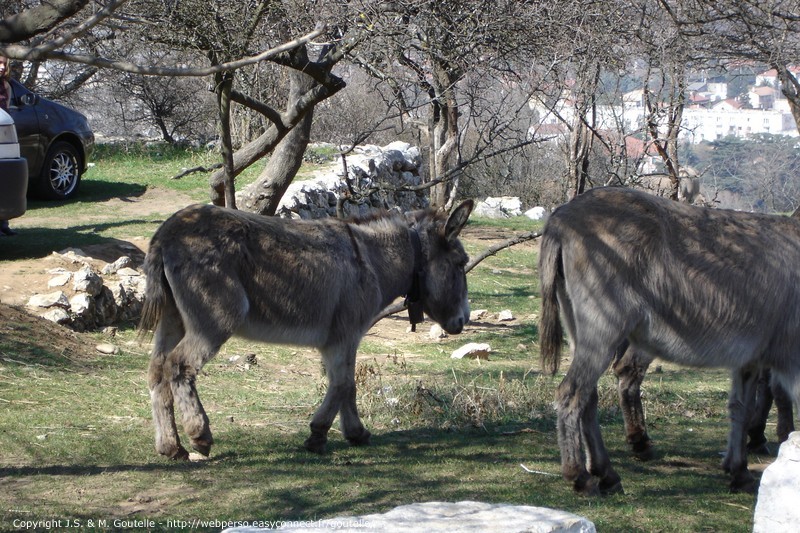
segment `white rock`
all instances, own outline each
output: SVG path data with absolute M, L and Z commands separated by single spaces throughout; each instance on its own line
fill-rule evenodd
M 316 521 L 299 521 L 295 525 L 289 520 L 277 529 L 287 532 L 330 530 L 345 533 L 415 533 L 419 532 L 430 533 L 471 532 L 480 533 L 546 533 L 551 532 L 592 533 L 596 531 L 594 524 L 585 518 L 568 512 L 540 507 L 463 501 L 454 503 L 448 502 L 428 502 L 399 506 L 385 513 L 356 516 L 346 516 Z M 223 532 L 253 533 L 267 530 L 248 526 L 227 529 Z
M 60 308 L 55 308 L 43 314 L 42 317 L 52 322 L 59 324 L 67 324 L 71 322 L 71 317 L 64 309 Z
M 468 343 L 452 353 L 451 358 L 456 359 L 470 358 L 473 359 L 488 359 L 489 353 L 492 351 L 490 345 L 485 343 Z
M 48 282 L 48 287 L 50 288 L 61 287 L 67 284 L 72 278 L 72 274 L 68 272 L 64 273 L 61 273 L 52 278 Z
M 522 215 L 521 204 L 519 197 L 488 197 L 483 201 L 478 203 L 475 208 L 474 215 L 489 218 L 507 218 Z
M 789 531 L 796 530 L 800 524 L 800 470 L 800 432 L 794 432 L 789 435 L 788 440 L 781 444 L 777 459 L 763 471 L 754 516 L 753 533 L 770 533 L 778 531 Z
M 129 267 L 132 263 L 131 257 L 126 256 L 122 256 L 112 263 L 108 264 L 104 266 L 101 273 L 105 275 L 114 273 L 125 267 Z
M 119 351 L 117 347 L 112 344 L 106 343 L 98 344 L 95 348 L 98 352 L 109 355 L 115 354 Z
M 515 320 L 515 318 L 513 314 L 510 310 L 504 310 L 499 313 L 498 314 L 498 320 L 501 321 L 511 321 Z
M 69 309 L 69 302 L 66 295 L 61 290 L 46 294 L 39 294 L 32 296 L 29 300 L 27 305 L 31 307 L 48 308 L 56 306 L 66 309 Z
M 545 218 L 547 214 L 545 207 L 537 206 L 525 211 L 524 216 L 536 221 L 541 220 Z
M 470 312 L 470 321 L 476 321 L 486 317 L 488 314 L 488 310 L 484 309 L 477 309 L 479 310 L 474 310 Z
M 437 340 L 442 339 L 447 337 L 446 333 L 441 326 L 437 324 L 433 324 L 430 329 L 429 333 L 429 337 L 433 340 Z
M 119 269 L 118 269 L 116 273 L 120 276 L 141 276 L 142 274 L 141 272 L 135 269 L 128 267 L 124 267 Z
M 71 311 L 77 315 L 82 315 L 91 311 L 94 307 L 94 302 L 92 297 L 85 293 L 79 293 L 72 297 L 69 301 Z
M 93 296 L 97 296 L 103 288 L 103 281 L 101 277 L 94 272 L 90 266 L 84 266 L 74 274 L 73 290 L 85 292 Z

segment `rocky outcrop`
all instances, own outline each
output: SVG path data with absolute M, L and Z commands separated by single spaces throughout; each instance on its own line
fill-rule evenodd
M 396 207 L 403 211 L 408 211 L 428 207 L 426 192 L 407 190 L 423 183 L 420 173 L 422 161 L 418 148 L 398 141 L 383 147 L 368 145 L 357 147 L 347 157 L 347 176 L 344 175 L 342 161 L 338 159 L 311 179 L 293 182 L 282 198 L 276 213 L 280 217 L 308 219 L 337 216 L 337 207 L 347 216 L 363 216 L 376 209 L 390 209 Z
M 27 306 L 30 311 L 56 323 L 68 326 L 77 331 L 88 331 L 102 328 L 138 318 L 141 312 L 145 288 L 145 277 L 142 272 L 132 267 L 132 260 L 125 255 L 112 263 L 107 263 L 91 258 L 78 249 L 70 249 L 60 252 L 54 252 L 55 258 L 64 265 L 47 271 L 52 275 L 47 285 L 49 292 L 34 295 L 27 301 Z M 97 267 L 102 263 L 102 268 Z
M 347 516 L 323 520 L 297 522 L 287 521 L 270 524 L 271 528 L 289 532 L 305 532 L 324 529 L 347 533 L 372 533 L 376 532 L 397 533 L 419 532 L 432 533 L 449 533 L 455 531 L 479 531 L 485 533 L 545 533 L 552 532 L 575 533 L 592 533 L 596 531 L 594 524 L 583 517 L 563 511 L 546 508 L 505 504 L 493 504 L 469 501 L 456 502 L 433 502 L 404 505 L 385 513 L 360 516 Z M 248 533 L 262 532 L 268 530 L 254 527 L 237 527 L 224 530 L 225 532 Z

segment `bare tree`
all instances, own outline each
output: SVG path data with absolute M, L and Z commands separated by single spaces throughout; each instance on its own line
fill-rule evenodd
M 223 170 L 212 175 L 211 184 L 213 203 L 235 206 L 234 179 L 242 170 L 274 149 L 317 103 L 334 94 L 344 86 L 343 81 L 331 72 L 333 67 L 358 40 L 344 35 L 335 28 L 329 34 L 308 15 L 321 5 L 310 1 L 297 12 L 287 12 L 295 3 L 262 1 L 228 4 L 207 0 L 189 0 L 165 3 L 155 0 L 106 0 L 90 10 L 85 2 L 55 2 L 50 5 L 59 17 L 51 17 L 51 23 L 31 29 L 22 21 L 43 16 L 35 10 L 28 10 L 6 18 L 6 27 L 15 30 L 6 34 L 4 39 L 0 51 L 12 58 L 36 61 L 52 59 L 67 61 L 143 75 L 160 76 L 213 76 L 218 105 L 223 161 Z M 235 87 L 236 70 L 267 61 L 302 73 L 314 81 L 304 90 L 296 94 L 282 112 Z M 230 128 L 231 102 L 256 110 L 263 115 L 268 126 L 263 133 L 234 153 Z M 132 45 L 136 40 L 183 53 L 182 65 L 157 65 L 143 63 Z M 323 34 L 333 39 L 317 61 L 309 61 L 306 55 L 296 51 Z M 306 25 L 292 28 L 287 32 L 284 23 L 288 16 L 303 12 Z M 25 42 L 31 37 L 48 31 L 46 39 Z M 80 43 L 89 39 L 96 43 L 95 47 L 81 47 Z M 287 37 L 296 31 L 305 32 L 301 38 Z
M 431 205 L 444 208 L 456 196 L 458 180 L 464 167 L 463 135 L 472 120 L 479 114 L 473 105 L 478 102 L 467 93 L 470 83 L 482 78 L 499 80 L 498 88 L 518 75 L 514 72 L 533 43 L 529 32 L 535 11 L 530 4 L 507 0 L 491 3 L 474 0 L 463 0 L 445 3 L 432 0 L 404 0 L 370 12 L 373 35 L 367 46 L 360 48 L 354 59 L 367 72 L 385 84 L 392 91 L 394 108 L 400 114 L 403 126 L 414 128 L 420 135 L 428 163 L 427 186 L 431 187 Z

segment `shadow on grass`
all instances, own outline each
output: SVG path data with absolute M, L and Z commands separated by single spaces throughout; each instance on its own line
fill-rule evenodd
M 64 228 L 49 228 L 39 227 L 17 228 L 17 236 L 0 238 L 0 260 L 10 260 L 37 259 L 45 257 L 55 251 L 59 251 L 69 247 L 78 247 L 92 245 L 105 245 L 117 247 L 124 250 L 130 244 L 125 241 L 102 236 L 98 233 L 113 228 L 144 224 L 155 223 L 144 219 L 136 219 L 117 222 L 68 226 L 70 221 L 66 220 Z

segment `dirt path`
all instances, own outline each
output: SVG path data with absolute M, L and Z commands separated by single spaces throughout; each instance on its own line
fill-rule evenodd
M 56 253 L 47 257 L 27 260 L 0 261 L 0 316 L 3 322 L 0 335 L 12 335 L 21 344 L 28 343 L 34 346 L 40 343 L 46 348 L 66 342 L 70 343 L 70 350 L 93 353 L 95 342 L 66 328 L 42 319 L 27 311 L 25 307 L 31 296 L 58 290 L 48 287 L 48 281 L 54 277 L 53 271 L 58 268 L 65 268 L 72 271 L 79 269 L 74 262 Z M 154 213 L 170 213 L 192 203 L 191 198 L 176 192 L 149 188 L 142 196 L 114 198 L 98 203 L 92 217 L 94 222 L 117 221 L 125 217 L 135 218 Z M 148 237 L 132 237 L 128 240 L 112 240 L 108 243 L 81 247 L 82 252 L 91 258 L 88 262 L 99 272 L 106 263 L 112 262 L 124 255 L 130 256 L 136 266 L 140 265 L 147 250 Z M 370 331 L 370 337 L 388 345 L 400 342 L 407 336 L 406 330 L 408 326 L 403 313 L 388 319 L 383 320 Z M 24 238 L 24 228 L 42 226 L 47 221 L 58 216 L 53 210 L 28 211 L 25 216 L 15 220 L 14 227 L 20 229 L 20 235 L 5 238 L 11 239 Z M 509 237 L 500 228 L 467 228 L 465 238 L 479 241 L 489 247 L 492 243 Z M 20 338 L 26 332 L 32 332 L 27 339 Z M 430 327 L 430 322 L 426 322 L 424 332 Z M 69 249 L 69 243 L 64 243 L 64 249 Z

